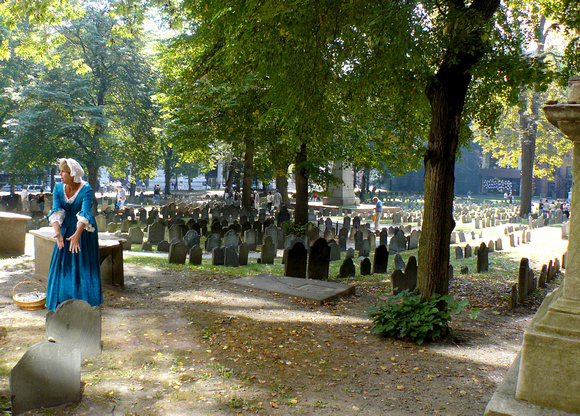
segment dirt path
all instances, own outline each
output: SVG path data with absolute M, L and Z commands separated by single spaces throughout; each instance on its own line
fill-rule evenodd
M 124 289 L 106 289 L 103 313 L 103 355 L 83 364 L 82 371 L 84 389 L 82 402 L 44 411 L 30 412 L 34 415 L 332 415 L 480 415 L 519 350 L 523 331 L 540 302 L 539 295 L 512 311 L 507 311 L 506 282 L 457 276 L 450 288 L 482 308 L 478 319 L 470 320 L 465 312 L 452 321 L 455 341 L 417 346 L 407 342 L 381 338 L 371 333 L 371 323 L 365 311 L 390 284 L 384 281 L 356 282 L 357 294 L 353 297 L 322 305 L 230 284 L 231 277 L 203 273 L 187 267 L 174 271 L 126 265 Z M 11 300 L 13 286 L 32 272 L 33 264 L 29 255 L 15 259 L 0 261 L 0 326 L 7 328 L 0 335 L 0 409 L 9 409 L 8 373 L 29 346 L 44 339 L 44 321 L 47 310 L 22 312 Z M 532 231 L 532 244 L 511 248 L 516 266 L 521 255 L 528 255 L 535 267 L 561 255 L 565 248 L 558 227 Z M 485 239 L 493 238 L 488 229 Z

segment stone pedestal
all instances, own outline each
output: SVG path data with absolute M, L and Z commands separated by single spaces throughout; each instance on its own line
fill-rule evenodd
M 566 269 L 566 275 L 561 287 L 546 298 L 524 334 L 515 389 L 515 397 L 507 396 L 502 398 L 496 393 L 488 405 L 485 415 L 530 415 L 529 409 L 524 411 L 518 403 L 526 403 L 547 408 L 543 414 L 557 414 L 556 412 L 580 413 L 580 215 L 580 175 L 580 106 L 571 98 L 580 92 L 580 78 L 572 78 L 570 82 L 571 92 L 570 104 L 553 104 L 545 106 L 544 110 L 549 121 L 567 135 L 574 143 L 573 175 L 575 179 L 573 191 L 568 252 L 569 262 Z M 505 405 L 506 401 L 511 401 L 510 412 Z
M 2 237 L 0 240 L 0 254 L 22 255 L 25 251 L 26 227 L 26 222 L 32 218 L 29 216 L 6 212 L 0 212 L 0 228 L 2 231 Z
M 323 198 L 323 205 L 346 206 L 354 206 L 358 205 L 354 192 L 353 181 L 353 172 L 351 167 L 344 168 L 339 164 L 335 164 L 333 168 L 332 174 L 343 181 L 343 185 L 333 186 L 329 187 L 328 191 L 330 195 Z

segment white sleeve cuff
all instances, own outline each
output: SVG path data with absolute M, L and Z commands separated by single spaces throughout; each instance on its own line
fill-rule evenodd
M 95 227 L 91 224 L 90 224 L 88 219 L 85 217 L 78 214 L 77 215 L 77 228 L 80 223 L 86 224 L 85 225 L 85 230 L 89 232 L 93 232 L 95 231 Z
M 65 217 L 65 211 L 63 210 L 57 210 L 59 211 L 54 211 L 50 217 L 49 216 L 49 221 L 51 224 L 55 222 L 57 222 L 62 225 L 63 221 Z

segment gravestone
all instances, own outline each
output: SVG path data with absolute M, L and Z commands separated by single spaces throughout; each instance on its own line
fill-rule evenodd
M 239 267 L 239 258 L 237 250 L 237 245 L 230 245 L 225 247 L 224 261 L 224 265 L 227 267 Z
M 538 286 L 542 288 L 546 287 L 546 282 L 549 280 L 547 279 L 548 273 L 548 269 L 546 264 L 545 263 L 542 267 L 538 281 Z
M 177 239 L 177 236 L 174 241 L 177 241 L 171 243 L 169 248 L 168 261 L 171 264 L 185 264 L 187 256 L 188 251 L 187 246 L 184 242 Z
M 132 244 L 142 244 L 143 240 L 144 234 L 140 227 L 136 226 L 134 226 L 129 229 L 129 236 Z
M 341 252 L 345 252 L 347 249 L 347 238 L 343 236 L 340 236 L 338 242 L 339 248 Z
M 218 234 L 212 233 L 206 237 L 205 244 L 205 251 L 212 254 L 214 249 L 220 246 L 221 242 L 220 236 Z
M 117 226 L 115 222 L 109 222 L 107 225 L 107 232 L 110 233 L 115 233 L 117 230 Z
M 77 349 L 72 350 L 62 343 L 44 341 L 36 344 L 29 348 L 10 372 L 10 385 L 12 408 L 12 414 L 17 415 L 35 409 L 52 407 L 74 402 L 80 402 L 82 398 L 81 385 L 81 352 Z
M 466 242 L 466 240 L 465 235 L 463 231 L 458 231 L 457 236 L 458 234 L 459 242 Z
M 350 247 L 346 250 L 345 257 L 346 258 L 354 258 L 355 254 L 354 249 L 351 247 Z
M 194 245 L 189 251 L 189 264 L 194 265 L 201 265 L 202 263 L 203 254 L 200 245 Z
M 185 234 L 184 238 L 184 242 L 187 246 L 189 250 L 196 245 L 200 245 L 201 239 L 201 238 L 197 231 L 196 231 L 192 229 Z
M 421 233 L 417 230 L 412 230 L 409 236 L 409 240 L 408 247 L 409 250 L 417 249 L 419 244 L 420 234 Z
M 395 270 L 404 270 L 406 266 L 404 261 L 402 257 L 399 253 L 397 253 L 394 258 L 395 268 Z
M 95 220 L 97 225 L 97 229 L 102 232 L 106 230 L 107 228 L 107 221 L 105 216 L 101 214 L 95 217 Z
M 484 242 L 482 242 L 479 247 L 477 254 L 477 271 L 478 273 L 487 272 L 488 270 L 489 264 L 488 255 L 488 251 L 487 247 Z
M 280 208 L 280 212 L 277 214 L 276 218 L 277 222 L 277 226 L 280 227 L 283 223 L 291 220 L 291 215 L 288 210 L 288 208 L 284 205 Z
M 456 261 L 457 260 L 463 259 L 463 249 L 461 247 L 457 246 L 455 248 Z
M 512 233 L 509 234 L 510 247 L 516 247 L 515 239 L 515 235 Z
M 310 249 L 308 261 L 308 278 L 322 280 L 327 280 L 329 276 L 330 249 L 327 243 L 323 238 L 319 238 Z
M 233 246 L 237 248 L 240 243 L 240 240 L 238 234 L 233 229 L 229 229 L 226 233 L 223 240 L 223 246 L 227 248 L 228 247 Z
M 370 255 L 370 243 L 368 239 L 364 239 L 366 240 L 363 240 L 359 251 L 359 257 L 369 257 Z
M 405 277 L 405 288 L 410 290 L 410 292 L 414 291 L 417 285 L 417 276 L 418 270 L 417 261 L 415 256 L 410 256 L 406 265 L 404 273 Z
M 358 230 L 357 230 L 354 235 L 354 248 L 356 251 L 360 251 L 363 241 L 363 235 L 362 231 Z
M 250 249 L 248 244 L 244 242 L 239 247 L 239 265 L 242 266 L 246 266 L 248 263 L 248 257 Z
M 276 249 L 271 235 L 267 235 L 262 246 L 261 256 L 260 258 L 262 264 L 274 264 L 274 260 L 276 257 Z
M 340 248 L 338 244 L 334 242 L 330 242 L 329 244 L 330 252 L 330 261 L 336 261 L 341 259 L 341 252 Z
M 382 245 L 387 245 L 388 233 L 388 231 L 384 228 L 380 230 L 379 237 L 379 244 Z
M 147 238 L 152 244 L 156 244 L 165 239 L 165 227 L 161 222 L 157 221 L 156 221 L 148 227 L 148 238 Z
M 169 241 L 163 240 L 157 244 L 157 248 L 158 252 L 160 252 L 169 253 L 170 245 Z
M 403 270 L 397 269 L 395 269 L 392 274 L 391 276 L 392 288 L 393 294 L 395 295 L 405 290 L 405 278 Z
M 148 241 L 144 241 L 142 244 L 141 249 L 143 251 L 152 251 L 153 245 L 152 243 Z
M 503 239 L 499 238 L 495 241 L 495 251 L 499 251 L 503 250 L 502 245 L 502 240 Z
M 76 349 L 80 351 L 82 359 L 93 358 L 101 355 L 101 310 L 99 306 L 91 307 L 86 301 L 75 299 L 70 299 L 60 304 L 54 311 L 48 311 L 46 318 L 46 335 L 47 339 L 54 340 L 60 345 L 64 345 L 71 350 Z
M 361 271 L 361 275 L 365 276 L 367 275 L 371 275 L 371 263 L 369 258 L 365 258 L 361 261 L 360 265 Z
M 339 270 L 340 276 L 341 278 L 352 277 L 356 276 L 356 271 L 354 263 L 352 259 L 353 258 L 346 258 L 340 267 L 340 272 Z
M 255 251 L 257 247 L 258 243 L 258 231 L 255 229 L 250 229 L 244 232 L 244 242 L 248 244 L 249 250 Z
M 490 240 L 488 246 L 487 245 L 488 251 L 489 252 L 494 252 L 494 248 L 495 244 L 493 240 Z
M 398 230 L 395 234 L 391 239 L 389 243 L 389 253 L 393 254 L 394 253 L 399 253 L 405 251 L 407 247 L 407 241 L 403 230 Z
M 287 256 L 285 264 L 285 276 L 295 277 L 302 278 L 306 278 L 307 272 L 307 265 L 308 253 L 305 246 L 301 241 L 297 241 L 288 249 Z
M 212 255 L 212 265 L 216 266 L 223 265 L 224 265 L 225 249 L 222 247 L 214 247 L 211 253 Z
M 465 247 L 464 252 L 464 256 L 466 259 L 472 257 L 472 249 L 470 245 L 468 243 Z
M 372 269 L 373 274 L 385 273 L 387 272 L 388 262 L 389 253 L 387 247 L 382 244 L 375 248 L 373 260 L 373 271 Z

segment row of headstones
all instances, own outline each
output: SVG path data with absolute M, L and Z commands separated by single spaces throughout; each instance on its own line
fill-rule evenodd
M 536 278 L 533 271 L 529 265 L 529 260 L 526 258 L 522 258 L 519 266 L 518 283 L 512 285 L 510 292 L 510 303 L 509 310 L 513 309 L 516 305 L 518 303 L 524 302 L 527 297 L 539 287 L 542 288 L 546 287 L 546 284 L 555 278 L 560 271 L 560 267 L 565 270 L 566 264 L 566 259 L 567 253 L 564 253 L 561 266 L 559 259 L 550 260 L 548 264 L 544 264 L 540 272 L 539 278 Z
M 453 231 L 450 236 L 450 244 L 454 244 L 459 243 L 466 242 L 467 238 L 465 233 L 464 232 L 460 230 L 461 231 Z M 474 231 L 473 231 L 469 234 L 471 235 L 471 239 L 474 240 L 478 238 L 482 238 L 482 233 L 478 234 Z
M 99 306 L 91 307 L 86 301 L 70 299 L 64 302 L 54 310 L 47 313 L 45 326 L 46 340 L 35 344 L 29 348 L 10 372 L 10 380 L 12 415 L 17 415 L 35 409 L 46 408 L 81 401 L 82 397 L 81 378 L 81 364 L 83 360 L 101 355 L 101 310 Z
M 495 243 L 491 239 L 488 246 L 483 241 L 479 247 L 475 247 L 473 250 L 473 254 L 477 257 L 477 273 L 487 272 L 489 267 L 489 253 L 498 250 L 502 250 L 502 242 L 499 238 Z M 472 248 L 468 243 L 463 250 L 463 248 L 459 246 L 455 247 L 455 253 L 456 259 L 461 259 L 468 258 L 472 257 Z M 463 274 L 467 272 L 462 271 Z

